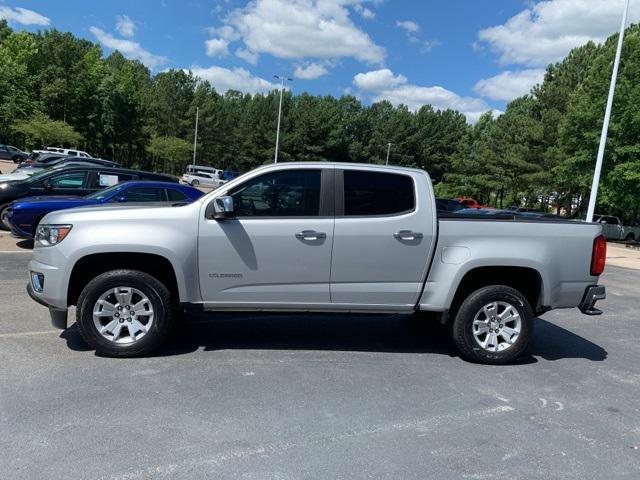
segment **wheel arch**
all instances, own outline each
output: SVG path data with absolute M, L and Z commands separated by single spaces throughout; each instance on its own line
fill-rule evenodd
M 151 253 L 129 252 L 109 252 L 107 253 L 98 253 L 85 255 L 76 261 L 71 272 L 67 289 L 67 305 L 76 305 L 81 292 L 88 282 L 96 276 L 111 270 L 122 269 L 138 270 L 153 276 L 166 285 L 174 298 L 179 301 L 181 297 L 180 290 L 175 268 L 169 259 L 161 255 Z
M 534 314 L 544 313 L 543 298 L 544 284 L 540 272 L 534 268 L 525 266 L 504 265 L 496 266 L 481 266 L 473 268 L 465 272 L 455 288 L 455 292 L 449 308 L 453 313 L 470 293 L 480 288 L 492 285 L 504 285 L 513 288 L 521 293 L 527 300 Z

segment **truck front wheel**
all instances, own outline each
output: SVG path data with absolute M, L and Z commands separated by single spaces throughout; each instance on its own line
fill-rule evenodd
M 100 354 L 113 357 L 129 357 L 147 354 L 161 345 L 169 334 L 176 315 L 176 306 L 167 287 L 153 276 L 140 271 L 123 269 L 109 271 L 98 276 L 89 282 L 80 294 L 77 305 L 76 320 L 83 339 Z
M 472 361 L 487 364 L 503 364 L 511 362 L 523 352 L 527 345 L 531 334 L 533 318 L 531 307 L 525 297 L 518 291 L 510 287 L 499 285 L 493 285 L 478 289 L 469 295 L 462 303 L 457 311 L 452 327 L 453 340 L 463 356 Z

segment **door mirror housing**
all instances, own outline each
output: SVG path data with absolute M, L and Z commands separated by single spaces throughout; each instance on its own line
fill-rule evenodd
M 209 205 L 207 209 L 207 218 L 212 218 L 218 220 L 220 220 L 234 217 L 234 204 L 233 197 L 229 196 L 222 196 L 214 199 Z

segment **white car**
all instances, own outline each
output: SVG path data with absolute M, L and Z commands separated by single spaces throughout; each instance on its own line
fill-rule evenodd
M 74 157 L 79 157 L 92 158 L 92 155 L 86 152 L 75 149 L 69 149 L 57 147 L 46 147 L 46 152 L 52 152 L 59 153 L 67 155 Z
M 183 183 L 188 184 L 194 187 L 200 186 L 204 186 L 213 188 L 217 188 L 226 182 L 220 179 L 217 175 L 209 173 L 201 172 L 195 172 L 191 173 L 186 173 L 181 177 L 180 182 Z

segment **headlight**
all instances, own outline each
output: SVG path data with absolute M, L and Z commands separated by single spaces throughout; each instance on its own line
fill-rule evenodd
M 48 225 L 39 225 L 36 230 L 35 241 L 38 246 L 52 246 L 61 242 L 68 234 L 72 227 L 72 225 Z

